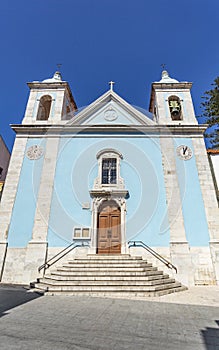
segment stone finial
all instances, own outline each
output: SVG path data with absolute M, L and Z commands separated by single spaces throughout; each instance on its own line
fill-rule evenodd
M 167 70 L 163 70 L 162 73 L 162 79 L 169 78 L 169 74 Z
M 44 82 L 49 83 L 62 82 L 62 77 L 60 72 L 58 71 L 56 71 L 53 76 L 52 78 L 46 79 L 41 82 Z
M 53 76 L 54 81 L 55 80 L 62 81 L 62 77 L 60 72 L 58 71 L 56 71 Z
M 162 73 L 162 79 L 158 82 L 161 83 L 179 83 L 179 81 L 170 77 L 168 72 L 167 70 L 163 70 Z

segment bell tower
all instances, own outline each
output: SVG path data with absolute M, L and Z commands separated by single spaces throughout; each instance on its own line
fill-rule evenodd
M 76 104 L 71 92 L 69 85 L 66 81 L 63 81 L 60 72 L 56 71 L 52 78 L 46 79 L 41 82 L 39 81 L 35 81 L 27 83 L 30 89 L 30 92 L 25 114 L 24 118 L 22 122 L 23 125 L 32 124 L 61 124 L 67 120 L 71 119 L 74 113 L 77 109 Z
M 158 124 L 167 125 L 197 125 L 198 123 L 196 119 L 190 89 L 191 91 L 192 83 L 188 82 L 180 82 L 175 79 L 171 78 L 166 70 L 163 70 L 162 74 L 162 78 L 159 82 L 155 82 L 152 84 L 150 104 L 149 111 L 155 115 L 155 119 Z

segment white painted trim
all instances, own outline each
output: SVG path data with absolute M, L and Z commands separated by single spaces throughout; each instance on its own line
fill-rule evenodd
M 143 125 L 156 125 L 155 122 L 150 119 L 145 115 L 136 109 L 118 95 L 113 91 L 109 90 L 88 106 L 80 112 L 70 121 L 72 125 L 81 125 L 87 118 L 93 114 L 98 110 L 105 104 L 112 100 L 117 103 L 126 111 L 131 114 L 133 118 L 135 118 L 138 122 L 139 123 Z
M 126 253 L 127 249 L 126 238 L 126 198 L 129 192 L 125 188 L 124 179 L 120 175 L 120 162 L 123 157 L 121 153 L 116 150 L 112 149 L 104 149 L 97 153 L 98 167 L 98 176 L 94 182 L 93 188 L 90 192 L 91 197 L 93 198 L 92 203 L 91 233 L 91 247 L 90 249 L 92 254 L 96 254 L 97 248 L 97 238 L 98 230 L 97 225 L 99 208 L 104 201 L 111 200 L 116 202 L 119 207 L 121 211 L 121 252 L 122 254 Z M 117 160 L 117 183 L 108 185 L 102 184 L 102 159 L 107 157 L 115 157 Z

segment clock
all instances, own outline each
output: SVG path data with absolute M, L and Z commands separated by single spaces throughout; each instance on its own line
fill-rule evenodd
M 187 160 L 191 159 L 193 154 L 192 150 L 189 146 L 185 145 L 181 145 L 177 147 L 176 152 L 178 157 L 183 160 Z
M 42 156 L 44 152 L 43 147 L 42 147 L 38 145 L 32 145 L 34 146 L 30 146 L 27 150 L 26 155 L 30 160 L 36 160 L 42 157 Z

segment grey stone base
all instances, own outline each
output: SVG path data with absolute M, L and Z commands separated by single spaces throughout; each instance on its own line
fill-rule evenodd
M 141 256 L 149 262 L 180 282 L 184 285 L 188 286 L 199 285 L 210 285 L 219 284 L 219 242 L 211 242 L 209 247 L 189 247 L 186 242 L 176 243 L 172 242 L 169 247 L 151 247 L 157 252 L 171 262 L 177 267 L 177 275 L 175 270 L 171 270 L 142 248 L 138 247 L 128 249 L 127 254 L 134 256 Z M 28 284 L 33 281 L 42 276 L 43 272 L 39 273 L 37 268 L 45 262 L 47 256 L 49 259 L 62 250 L 63 247 L 48 247 L 46 242 L 37 242 L 31 241 L 26 248 L 8 248 L 5 242 L 0 245 L 0 256 L 1 260 L 0 271 L 3 266 L 4 269 L 1 282 L 5 283 Z M 85 257 L 89 252 L 86 247 L 76 249 L 57 262 L 51 269 L 74 257 Z M 7 252 L 4 264 L 4 258 L 7 247 Z

